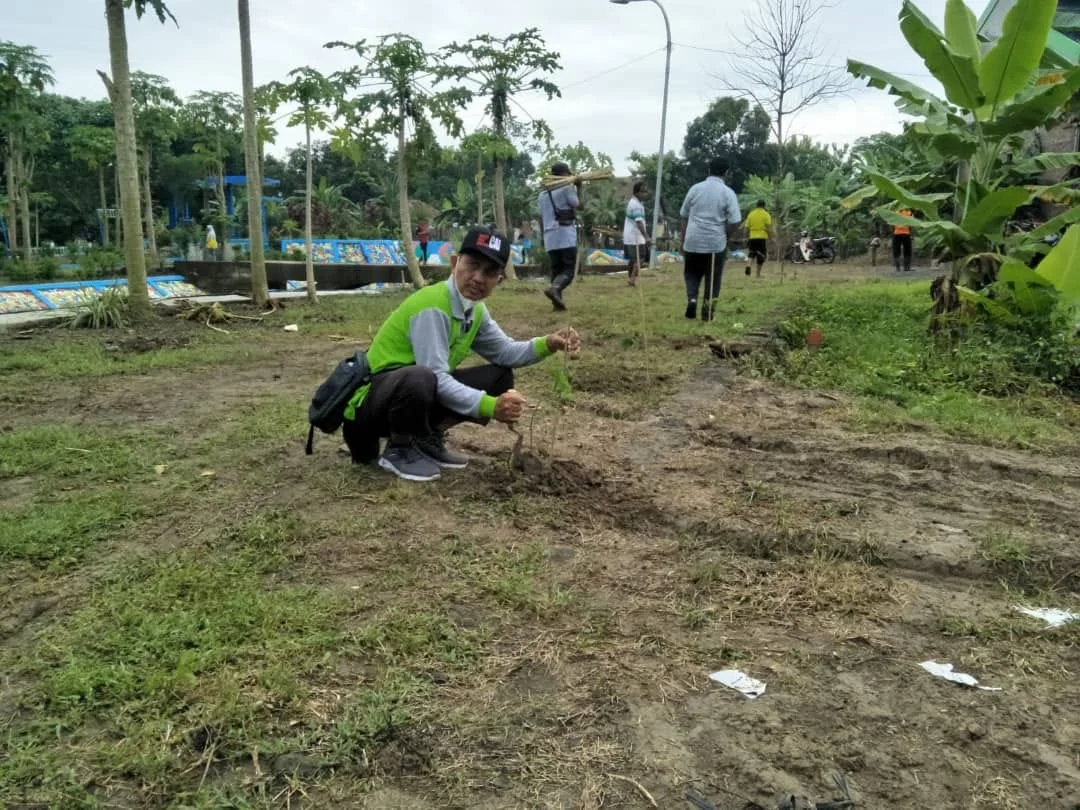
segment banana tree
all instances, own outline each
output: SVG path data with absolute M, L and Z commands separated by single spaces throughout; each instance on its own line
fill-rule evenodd
M 1000 38 L 984 53 L 978 36 L 975 15 L 962 0 L 946 0 L 944 32 L 909 0 L 905 0 L 899 16 L 901 33 L 944 89 L 944 98 L 882 69 L 849 59 L 848 71 L 896 97 L 899 110 L 921 119 L 909 129 L 937 159 L 939 167 L 958 166 L 958 171 L 937 178 L 948 190 L 920 194 L 919 185 L 926 177 L 892 177 L 872 171 L 865 172 L 870 184 L 843 201 L 847 208 L 881 195 L 893 201 L 875 210 L 889 224 L 910 227 L 952 258 L 952 280 L 980 288 L 992 283 L 1006 258 L 1024 262 L 1047 249 L 1039 231 L 1058 232 L 1080 219 L 1080 180 L 1068 180 L 1049 186 L 1037 184 L 1033 177 L 1048 168 L 1076 165 L 1080 154 L 1044 154 L 1022 158 L 1030 130 L 1052 126 L 1066 114 L 1072 99 L 1080 88 L 1080 68 L 1042 70 L 1047 39 L 1057 5 L 1056 0 L 1018 0 L 1006 16 Z M 1006 237 L 1005 226 L 1019 208 L 1039 200 L 1066 205 L 1066 210 L 1037 231 Z M 899 214 L 904 208 L 918 215 Z

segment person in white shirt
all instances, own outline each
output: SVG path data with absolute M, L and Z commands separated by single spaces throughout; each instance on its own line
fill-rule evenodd
M 694 185 L 687 194 L 680 212 L 683 222 L 682 242 L 684 254 L 684 275 L 687 293 L 686 317 L 691 320 L 697 316 L 697 297 L 703 281 L 706 281 L 706 299 L 701 308 L 702 321 L 712 321 L 716 298 L 719 294 L 726 255 L 728 239 L 740 225 L 742 218 L 736 194 L 724 181 L 730 166 L 725 158 L 711 160 L 708 179 Z
M 645 208 L 642 202 L 649 196 L 645 181 L 639 181 L 634 184 L 632 196 L 627 204 L 623 232 L 624 253 L 629 267 L 628 285 L 635 286 L 643 261 L 648 261 L 650 246 L 645 221 Z

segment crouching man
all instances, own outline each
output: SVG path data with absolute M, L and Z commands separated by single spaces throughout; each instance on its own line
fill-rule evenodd
M 445 445 L 445 430 L 464 421 L 486 424 L 492 419 L 509 424 L 520 418 L 528 402 L 514 387 L 513 368 L 531 365 L 559 351 L 577 352 L 581 341 L 573 329 L 524 341 L 514 341 L 501 330 L 483 303 L 502 281 L 510 252 L 510 242 L 504 235 L 487 228 L 469 230 L 453 262 L 450 279 L 415 291 L 383 322 L 366 355 L 373 375 L 371 382 L 357 391 L 346 409 L 342 433 L 354 463 L 368 463 L 378 458 L 379 466 L 409 481 L 429 481 L 439 477 L 441 469 L 462 469 L 468 460 Z M 470 352 L 475 352 L 489 364 L 457 370 Z M 380 438 L 388 439 L 385 448 L 379 453 Z

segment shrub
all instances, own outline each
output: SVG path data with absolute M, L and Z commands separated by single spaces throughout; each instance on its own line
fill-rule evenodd
M 131 321 L 127 287 L 115 286 L 104 291 L 102 295 L 79 307 L 74 313 L 69 324 L 73 328 L 83 328 L 98 329 L 127 327 Z
M 117 271 L 123 263 L 123 257 L 116 251 L 95 246 L 79 259 L 76 275 L 77 279 L 96 279 L 110 277 L 117 275 Z

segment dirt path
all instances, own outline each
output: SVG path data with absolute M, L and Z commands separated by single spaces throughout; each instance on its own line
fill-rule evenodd
M 437 703 L 409 754 L 382 768 L 362 807 L 647 807 L 635 779 L 665 808 L 682 807 L 685 788 L 695 787 L 726 810 L 782 791 L 827 799 L 836 770 L 844 773 L 861 807 L 1074 808 L 1080 805 L 1079 637 L 1075 628 L 1051 631 L 1012 610 L 1027 598 L 1017 589 L 1076 591 L 1080 582 L 1080 458 L 988 449 L 926 433 L 859 435 L 846 428 L 844 399 L 741 378 L 730 365 L 709 358 L 662 408 L 635 420 L 599 416 L 596 409 L 577 408 L 558 418 L 544 410 L 533 427 L 533 444 L 552 453 L 517 473 L 507 463 L 513 437 L 500 427 L 460 429 L 455 437 L 475 458 L 471 472 L 447 477 L 425 491 L 425 507 L 417 508 L 397 483 L 347 466 L 331 440 L 322 441 L 314 458 L 303 457 L 300 435 L 271 434 L 236 449 L 231 470 L 220 469 L 204 513 L 183 515 L 186 538 L 229 515 L 270 505 L 348 529 L 324 532 L 307 547 L 294 575 L 331 588 L 378 587 L 389 563 L 406 555 L 425 573 L 415 593 L 385 592 L 387 604 L 434 604 L 462 627 L 492 627 L 492 646 L 473 677 L 439 682 Z M 294 398 L 299 409 L 340 350 L 315 340 L 292 343 L 275 363 L 163 372 L 105 380 L 87 392 L 26 392 L 14 425 L 49 418 L 89 425 L 139 421 L 178 435 L 217 431 L 236 410 Z M 481 606 L 454 584 L 477 556 L 531 542 L 544 548 L 536 611 L 507 616 Z M 769 683 L 766 694 L 753 702 L 708 681 L 710 671 L 737 667 Z M 926 659 L 950 662 L 1003 692 L 970 690 L 934 679 L 917 666 Z M 337 773 L 311 791 L 311 807 L 354 801 Z M 341 667 L 331 688 L 347 694 L 359 676 Z M 41 612 L 30 611 L 11 632 L 41 626 Z M 1076 598 L 1061 594 L 1043 598 L 1075 608 Z

